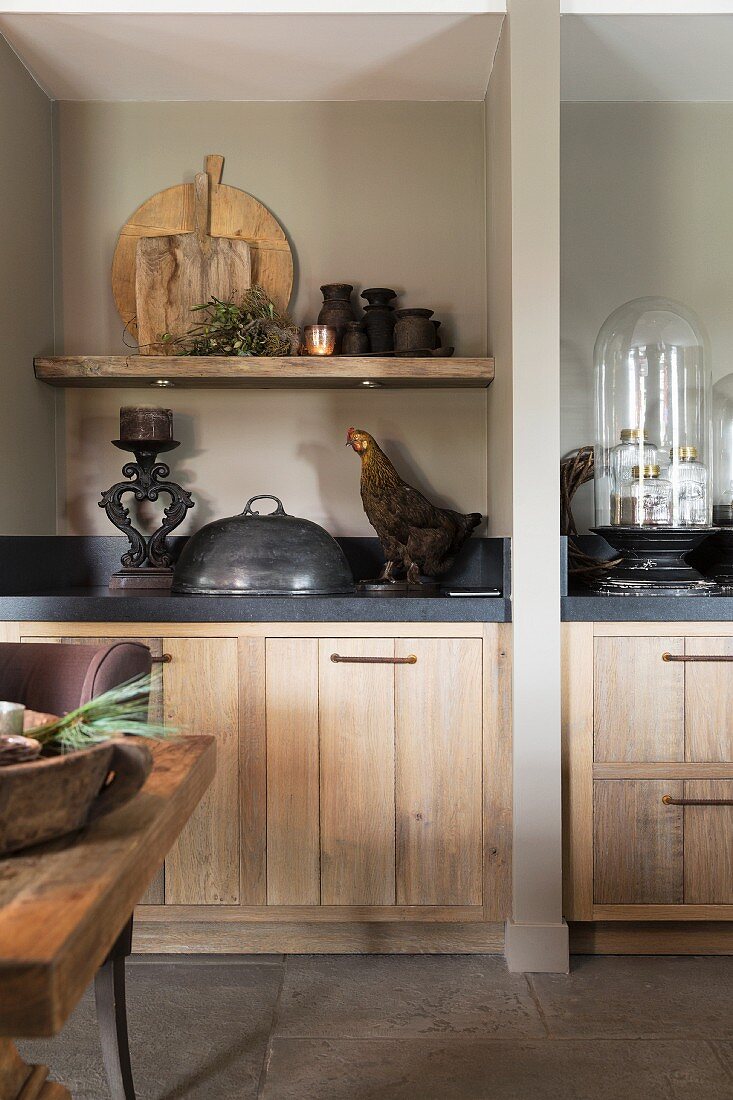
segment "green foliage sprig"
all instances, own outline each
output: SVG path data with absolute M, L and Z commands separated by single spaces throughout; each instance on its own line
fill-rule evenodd
M 175 345 L 177 354 L 203 356 L 285 356 L 298 354 L 301 342 L 300 331 L 287 314 L 280 312 L 261 286 L 253 286 L 244 293 L 240 302 L 224 302 L 213 296 L 209 302 L 194 306 L 192 312 L 201 313 L 201 321 L 187 333 L 177 338 L 169 334 L 162 335 L 162 342 L 168 346 Z
M 54 745 L 66 752 L 90 747 L 94 744 L 125 734 L 155 739 L 164 739 L 175 734 L 178 730 L 148 722 L 148 707 L 150 691 L 160 685 L 160 673 L 154 677 L 149 674 L 134 678 L 107 691 L 53 722 L 25 732 L 27 737 L 32 738 L 44 745 Z

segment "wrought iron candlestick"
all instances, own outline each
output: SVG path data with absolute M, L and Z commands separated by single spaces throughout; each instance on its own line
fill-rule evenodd
M 184 519 L 188 510 L 194 506 L 191 495 L 176 483 L 169 480 L 170 470 L 168 465 L 157 461 L 158 454 L 179 447 L 179 442 L 171 438 L 160 439 L 126 438 L 111 441 L 117 448 L 134 453 L 136 461 L 125 463 L 121 473 L 127 480 L 116 483 L 103 493 L 98 505 L 104 508 L 109 519 L 129 540 L 130 548 L 121 558 L 122 569 L 111 576 L 109 588 L 170 588 L 173 576 L 172 559 L 166 538 Z M 137 501 L 157 501 L 161 493 L 167 495 L 172 503 L 164 509 L 164 521 L 153 534 L 145 536 L 135 527 L 130 516 L 130 509 L 123 504 L 123 497 L 131 493 Z

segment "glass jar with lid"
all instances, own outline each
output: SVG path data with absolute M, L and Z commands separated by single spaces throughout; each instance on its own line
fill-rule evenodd
M 628 527 L 670 527 L 673 505 L 673 491 L 671 481 L 661 477 L 659 464 L 640 466 L 636 465 L 632 467 L 629 478 L 621 486 L 620 513 L 620 525 Z
M 621 503 L 623 486 L 632 479 L 632 469 L 654 465 L 657 460 L 657 448 L 648 442 L 648 433 L 638 428 L 621 428 L 619 443 L 610 451 L 609 467 L 611 512 L 609 521 L 613 524 L 622 524 Z
M 678 525 L 682 527 L 705 527 L 709 525 L 708 488 L 708 472 L 704 464 L 699 460 L 697 448 L 693 446 L 682 446 L 669 452 L 670 464 L 667 473 L 672 486 L 673 498 L 673 513 L 676 517 Z

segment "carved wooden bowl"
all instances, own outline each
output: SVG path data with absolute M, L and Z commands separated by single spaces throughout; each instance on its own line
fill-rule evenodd
M 152 767 L 152 756 L 148 747 L 137 738 L 123 737 L 98 744 L 88 749 L 11 765 L 0 768 L 0 856 L 75 832 L 93 820 L 126 803 L 143 785 Z M 54 716 L 34 716 L 33 725 L 38 725 L 38 717 L 49 719 Z

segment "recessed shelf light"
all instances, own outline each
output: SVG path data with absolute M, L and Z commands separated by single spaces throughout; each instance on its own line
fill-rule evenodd
M 361 386 L 367 388 L 378 388 L 382 385 L 380 382 L 371 380 L 364 380 L 361 382 Z
M 175 384 L 173 382 L 167 379 L 159 379 L 152 382 L 151 385 L 157 387 L 171 387 Z

